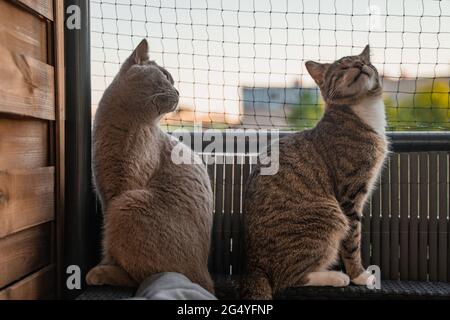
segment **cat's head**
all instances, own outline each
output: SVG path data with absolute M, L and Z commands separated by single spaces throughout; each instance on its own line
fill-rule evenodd
M 375 67 L 370 63 L 370 49 L 368 44 L 364 49 L 361 54 L 353 56 L 346 56 L 332 63 L 319 63 L 311 61 L 306 62 L 306 67 L 309 73 L 319 87 L 323 97 L 328 106 L 339 105 L 350 105 L 355 104 L 366 98 L 378 96 L 382 94 L 382 89 L 378 73 Z
M 122 97 L 126 100 L 128 107 L 150 114 L 155 118 L 172 111 L 175 110 L 179 100 L 179 94 L 174 85 L 174 80 L 169 72 L 155 62 L 149 59 L 147 42 L 144 38 L 123 64 L 117 77 L 118 83 L 116 89 L 122 93 Z

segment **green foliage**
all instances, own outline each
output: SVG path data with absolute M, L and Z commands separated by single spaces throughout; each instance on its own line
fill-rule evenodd
M 450 130 L 450 123 L 449 84 L 445 82 L 440 82 L 436 81 L 433 84 L 419 88 L 416 92 L 409 97 L 395 102 L 387 96 L 384 101 L 386 108 L 389 130 L 396 131 L 419 130 Z
M 299 105 L 293 106 L 292 111 L 288 115 L 287 121 L 289 126 L 293 129 L 300 130 L 313 127 L 322 116 L 324 111 L 324 106 L 319 95 L 315 91 L 309 90 L 305 90 L 301 92 L 300 103 Z
M 395 131 L 444 130 L 450 130 L 450 90 L 449 83 L 438 81 L 433 82 L 435 83 L 419 88 L 415 93 L 410 95 L 406 98 L 396 101 L 387 96 L 384 99 L 388 124 L 388 130 Z M 288 124 L 292 129 L 299 130 L 313 127 L 322 116 L 324 109 L 323 103 L 314 92 L 304 91 L 301 94 L 300 104 L 293 107 L 291 112 L 288 115 Z

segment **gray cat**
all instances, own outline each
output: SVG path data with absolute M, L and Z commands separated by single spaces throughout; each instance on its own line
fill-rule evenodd
M 104 93 L 95 116 L 93 132 L 93 166 L 94 180 L 104 211 L 103 261 L 90 271 L 86 278 L 88 285 L 106 285 L 133 286 L 155 273 L 164 272 L 180 272 L 212 293 L 213 285 L 207 266 L 212 220 L 212 192 L 206 169 L 195 154 L 196 164 L 175 164 L 170 157 L 174 147 L 180 148 L 179 142 L 161 130 L 157 124 L 163 115 L 175 109 L 179 99 L 178 91 L 173 87 L 173 79 L 167 71 L 148 58 L 148 43 L 144 39 L 122 66 L 118 74 Z M 192 152 L 187 147 L 182 146 L 184 154 Z

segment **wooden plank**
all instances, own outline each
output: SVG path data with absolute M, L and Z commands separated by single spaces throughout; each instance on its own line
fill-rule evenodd
M 50 265 L 41 269 L 38 271 L 16 283 L 0 291 L 0 300 L 29 300 L 46 299 L 50 299 L 54 297 L 54 288 L 55 284 L 54 269 L 54 265 Z
M 207 166 L 207 170 L 210 181 L 213 194 L 213 208 L 215 208 L 215 156 L 210 154 L 203 154 L 203 158 Z M 211 238 L 213 240 L 210 245 L 210 250 L 208 258 L 208 266 L 210 271 L 213 272 L 214 268 L 215 268 L 214 263 L 214 259 L 216 248 L 216 243 L 215 245 L 216 238 L 214 234 L 216 229 L 215 222 L 216 218 L 214 214 L 213 219 L 213 224 Z
M 0 240 L 0 268 L 1 272 L 0 283 L 0 289 L 11 283 L 41 268 L 46 265 L 50 264 L 51 248 L 51 225 L 47 223 L 14 234 Z
M 438 237 L 438 246 L 439 250 L 438 259 L 438 281 L 448 281 L 447 275 L 447 271 L 448 265 L 447 266 L 448 253 L 447 238 L 448 234 L 447 223 L 449 214 L 447 210 L 448 210 L 448 196 L 447 198 L 449 181 L 447 181 L 448 169 L 448 159 L 447 161 L 448 153 L 446 152 L 439 152 L 439 214 Z
M 447 238 L 447 248 L 450 248 L 450 231 L 449 233 L 450 227 L 450 221 L 447 221 L 447 231 L 448 229 Z M 450 266 L 450 254 L 448 254 L 447 257 L 447 266 Z M 450 279 L 450 268 L 447 268 L 447 279 Z M 450 197 L 450 193 L 449 191 L 449 195 Z M 449 189 L 450 191 L 450 188 Z
M 0 118 L 0 170 L 15 168 L 21 168 L 44 167 L 48 165 L 48 122 L 36 120 L 28 120 L 26 121 L 15 119 Z
M 223 261 L 224 265 L 223 266 L 225 274 L 230 274 L 231 258 L 231 232 L 232 207 L 233 171 L 233 156 L 225 156 L 226 160 L 225 169 L 225 178 L 224 183 L 225 187 L 224 198 L 224 205 L 223 222 L 222 229 Z
M 53 57 L 52 61 L 55 67 L 55 101 L 56 105 L 54 130 L 55 134 L 55 194 L 56 198 L 55 223 L 55 245 L 57 286 L 56 290 L 57 298 L 62 298 L 62 293 L 64 289 L 64 280 L 66 275 L 64 268 L 64 225 L 65 189 L 65 116 L 66 112 L 65 107 L 65 75 L 64 52 L 64 32 L 65 28 L 64 9 L 64 1 L 55 1 L 54 10 L 55 21 L 51 29 L 53 30 L 53 49 L 52 53 Z
M 409 158 L 407 153 L 401 153 L 400 156 L 400 228 L 400 279 L 405 280 L 409 279 L 409 217 L 408 219 L 409 211 L 409 201 L 410 203 L 409 194 Z
M 204 157 L 206 163 L 208 175 L 209 176 L 212 188 L 213 189 L 214 189 L 215 173 L 215 161 L 214 163 L 215 156 L 210 154 L 206 154 L 202 157 Z
M 38 18 L 21 9 L 7 1 L 0 1 L 0 46 L 6 46 L 11 52 L 20 53 L 24 53 L 29 57 L 36 59 L 42 62 L 47 62 L 47 48 L 46 44 L 47 30 L 45 21 Z
M 245 156 L 244 162 L 242 170 L 243 178 L 243 191 L 245 194 L 245 189 L 250 175 L 251 173 L 251 157 L 247 156 Z
M 232 266 L 232 274 L 240 274 L 242 256 L 240 256 L 242 242 L 240 229 L 241 215 L 241 207 L 242 185 L 242 164 L 243 156 L 234 156 L 233 177 L 233 200 L 232 215 L 231 236 L 233 241 L 232 250 L 232 258 L 231 262 Z
M 371 223 L 371 245 L 372 249 L 371 256 L 371 264 L 380 266 L 381 264 L 381 218 L 380 220 L 381 214 L 381 189 L 380 182 L 381 178 L 379 178 L 374 191 L 372 194 L 371 209 L 372 214 Z
M 370 253 L 371 235 L 370 230 L 371 220 L 371 216 L 370 212 L 371 210 L 371 206 L 369 201 L 366 201 L 368 202 L 364 205 L 363 212 L 363 218 L 361 227 L 362 227 L 361 251 L 361 255 L 363 264 L 366 267 L 370 265 Z
M 383 170 L 381 180 L 382 205 L 381 230 L 382 234 L 381 235 L 381 267 L 382 279 L 386 280 L 390 279 L 390 230 L 389 203 L 390 199 L 389 180 L 389 166 L 387 165 Z
M 46 18 L 50 20 L 53 20 L 53 0 L 15 0 L 17 1 L 23 5 L 41 15 Z
M 0 112 L 9 113 L 24 116 L 30 116 L 43 119 L 51 120 L 55 120 L 55 109 L 54 68 L 42 62 L 19 53 L 12 52 L 4 46 L 0 46 Z
M 50 221 L 54 219 L 54 167 L 43 167 L 45 168 L 27 169 L 13 169 L 5 171 L 0 171 L 0 238 L 35 225 Z
M 429 255 L 429 263 L 428 267 L 429 279 L 431 281 L 438 281 L 438 262 L 437 264 L 438 256 L 438 234 L 437 236 L 438 228 L 438 220 L 437 222 L 438 208 L 437 206 L 438 202 L 438 193 L 437 189 L 438 185 L 438 180 L 437 176 L 438 172 L 438 160 L 436 152 L 430 152 L 429 155 L 429 224 L 428 229 L 429 235 L 428 239 Z
M 418 263 L 419 281 L 428 281 L 428 267 L 427 269 L 428 262 L 428 154 L 424 152 L 419 155 L 419 215 L 419 248 L 418 252 L 419 254 L 418 259 L 419 259 Z
M 223 207 L 224 185 L 224 156 L 216 156 L 216 161 L 222 161 L 219 163 L 216 162 L 215 175 L 215 192 L 214 196 L 215 200 L 214 214 L 213 233 L 214 256 L 213 273 L 225 274 L 223 266 L 223 240 L 222 242 L 223 234 Z
M 419 153 L 410 153 L 410 168 L 409 172 L 410 176 L 410 206 L 409 211 L 410 215 L 409 222 L 409 252 L 408 256 L 409 264 L 409 272 L 408 272 L 410 280 L 418 280 L 418 248 L 419 244 L 418 239 L 418 231 L 419 233 L 418 224 L 418 220 L 419 187 Z
M 390 279 L 395 280 L 399 279 L 399 182 L 399 172 L 398 168 L 399 162 L 399 154 L 396 153 L 391 156 L 390 161 L 390 182 L 391 186 L 390 197 L 390 203 L 391 207 L 390 211 L 391 215 L 390 224 L 391 229 L 390 238 Z
M 251 160 L 249 156 L 245 155 L 243 160 L 242 171 L 242 213 L 240 219 L 240 223 L 241 241 L 240 254 L 241 260 L 240 262 L 242 266 L 243 264 L 243 260 L 245 256 L 245 239 L 244 218 L 245 212 L 246 192 L 246 188 L 248 181 L 250 173 L 251 167 L 250 162 L 251 164 Z M 247 146 L 245 150 L 248 150 Z M 242 269 L 241 272 L 243 271 Z

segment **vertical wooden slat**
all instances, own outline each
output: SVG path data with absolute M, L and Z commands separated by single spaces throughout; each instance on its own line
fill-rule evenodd
M 394 280 L 398 279 L 399 273 L 399 198 L 398 183 L 399 179 L 398 176 L 399 154 L 393 154 L 390 160 L 390 172 L 391 190 L 391 194 L 390 203 L 391 207 L 390 211 L 391 215 L 390 223 L 391 227 L 390 248 L 390 278 Z
M 201 156 L 205 164 L 208 175 L 210 181 L 211 187 L 214 196 L 215 192 L 215 178 L 216 156 L 213 154 L 206 153 L 202 153 Z M 213 212 L 214 212 L 215 198 L 213 195 Z
M 245 229 L 244 222 L 246 194 L 245 195 L 246 189 L 246 187 L 250 173 L 251 168 L 250 167 L 250 157 L 246 155 L 245 154 L 242 169 L 242 213 L 240 219 L 240 225 L 241 237 L 240 256 L 241 262 L 240 260 L 241 265 L 244 265 L 245 253 Z
M 222 259 L 223 255 L 222 241 L 223 207 L 223 198 L 224 188 L 223 184 L 224 170 L 223 160 L 222 163 L 217 163 L 215 170 L 215 208 L 214 212 L 213 235 L 214 257 L 214 268 L 213 272 L 224 274 Z M 218 158 L 223 158 L 223 156 L 216 156 L 216 161 L 221 160 Z
M 448 232 L 447 235 L 447 247 L 450 248 L 450 232 Z M 447 266 L 450 266 L 450 254 L 448 254 L 447 257 Z M 450 267 L 448 268 L 447 269 L 447 279 L 450 279 Z M 450 221 L 447 221 L 447 230 L 450 230 Z M 450 191 L 450 188 L 449 189 Z
M 386 166 L 382 173 L 381 182 L 382 204 L 381 239 L 381 267 L 382 279 L 390 279 L 390 228 L 389 205 L 390 198 L 389 181 L 389 166 Z
M 381 236 L 380 238 L 381 228 L 380 220 L 381 212 L 381 189 L 380 182 L 381 178 L 379 178 L 374 191 L 372 195 L 371 206 L 371 216 L 372 214 L 371 223 L 371 246 L 372 250 L 371 255 L 371 264 L 380 266 L 381 262 Z
M 427 153 L 420 153 L 419 160 L 420 173 L 419 178 L 419 246 L 419 266 L 418 270 L 419 274 L 419 280 L 426 281 L 428 273 L 427 262 L 428 250 L 427 246 L 428 238 L 428 157 Z
M 48 41 L 54 44 L 53 52 L 54 58 L 52 59 L 55 69 L 55 100 L 56 106 L 54 130 L 56 134 L 55 143 L 55 183 L 56 205 L 56 219 L 55 223 L 56 245 L 55 251 L 56 255 L 57 291 L 57 297 L 61 298 L 62 294 L 65 274 L 64 265 L 64 233 L 65 185 L 65 66 L 64 27 L 65 21 L 64 2 L 55 0 L 53 8 L 54 24 L 52 29 L 54 33 L 53 36 L 53 41 Z
M 233 170 L 233 156 L 225 156 L 226 160 L 225 167 L 225 178 L 224 182 L 225 186 L 224 195 L 224 210 L 223 217 L 222 234 L 223 256 L 223 268 L 225 273 L 228 274 L 230 273 L 231 259 L 231 217 L 232 206 Z
M 215 156 L 210 154 L 205 154 L 204 157 L 207 169 L 208 175 L 210 179 L 211 185 L 214 191 L 215 172 L 215 160 L 214 162 Z
M 447 173 L 448 175 L 447 158 L 447 152 L 439 152 L 439 214 L 438 237 L 438 246 L 439 250 L 438 259 L 438 281 L 448 281 L 447 272 L 447 263 L 448 253 L 447 238 L 448 232 L 447 227 L 448 211 L 448 200 L 447 196 L 448 188 Z M 449 270 L 450 273 L 450 267 Z
M 250 158 L 248 155 L 249 152 L 250 154 L 249 138 L 247 137 L 245 137 L 245 151 L 246 155 L 244 160 L 243 169 L 242 167 L 243 175 L 243 190 L 245 194 L 245 187 L 247 183 L 251 170 Z
M 243 177 L 243 181 L 244 191 L 245 193 L 245 187 L 248 181 L 249 176 L 251 172 L 251 158 L 248 156 L 246 156 L 244 160 L 243 169 L 242 167 L 243 174 L 242 172 Z
M 240 222 L 241 218 L 241 206 L 242 174 L 241 169 L 242 167 L 241 156 L 234 156 L 233 177 L 233 196 L 232 219 L 232 227 L 231 225 L 233 242 L 232 251 L 232 257 L 231 261 L 232 267 L 232 274 L 238 274 L 240 271 L 241 261 L 239 253 L 241 252 L 240 246 L 241 244 Z
M 410 153 L 410 168 L 409 172 L 410 176 L 410 207 L 409 212 L 410 216 L 409 221 L 409 252 L 408 256 L 409 264 L 409 280 L 418 280 L 418 248 L 419 244 L 418 239 L 418 223 L 419 183 L 419 157 L 418 153 Z
M 447 235 L 446 233 L 447 241 L 447 248 L 450 249 L 450 152 L 447 152 L 447 161 L 446 159 L 447 164 L 446 168 L 447 172 L 447 181 L 446 183 L 447 195 L 444 196 L 447 198 L 447 212 L 446 216 L 447 224 L 446 222 L 447 230 Z M 450 254 L 448 251 L 447 254 L 447 281 L 450 281 Z
M 409 223 L 408 219 L 409 209 L 409 168 L 408 164 L 409 164 L 408 154 L 402 153 L 400 156 L 400 280 L 407 280 L 409 275 Z
M 438 266 L 437 262 L 438 258 L 437 256 L 438 252 L 438 235 L 437 237 L 438 225 L 437 217 L 438 209 L 437 205 L 438 203 L 438 196 L 437 185 L 438 181 L 437 179 L 438 161 L 436 152 L 430 152 L 429 155 L 429 223 L 428 230 L 429 264 L 428 266 L 429 278 L 430 281 L 437 281 L 438 277 Z
M 213 160 L 215 159 L 214 155 L 208 154 L 202 154 L 203 158 L 206 164 L 206 166 L 211 185 L 212 190 L 213 194 L 213 211 L 214 213 L 215 203 L 215 163 Z M 210 272 L 214 272 L 214 258 L 215 246 L 214 239 L 215 241 L 214 231 L 215 229 L 214 224 L 215 216 L 213 216 L 213 224 L 211 238 L 214 241 L 211 241 L 210 247 L 210 251 L 208 259 L 208 265 Z
M 363 264 L 366 268 L 370 263 L 370 247 L 371 239 L 370 226 L 371 222 L 370 209 L 370 202 L 368 201 L 364 207 L 363 212 L 362 230 L 361 253 Z

